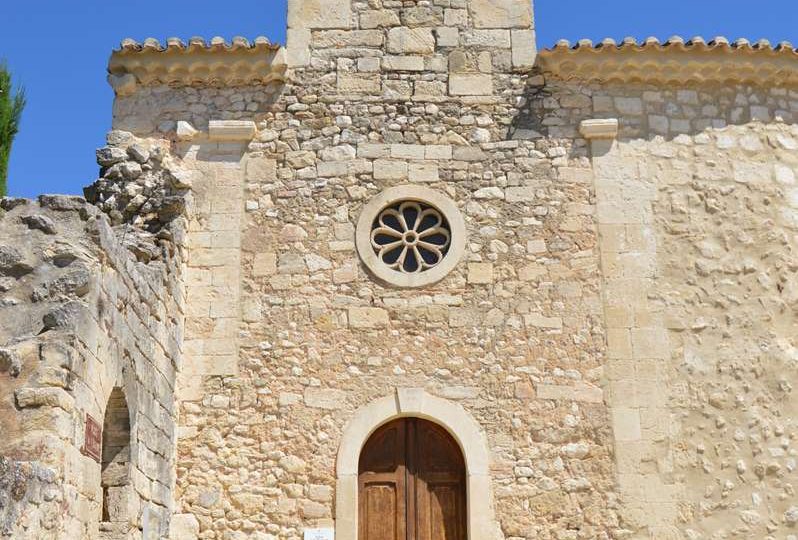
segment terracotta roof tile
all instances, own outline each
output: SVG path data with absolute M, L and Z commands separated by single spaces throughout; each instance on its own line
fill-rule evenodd
M 553 78 L 602 82 L 636 82 L 656 84 L 711 83 L 738 83 L 771 86 L 798 86 L 798 52 L 790 42 L 781 42 L 774 46 L 767 40 L 752 42 L 746 39 L 731 41 L 720 35 L 708 41 L 699 36 L 688 39 L 678 36 L 672 36 L 663 42 L 653 36 L 640 41 L 629 36 L 619 43 L 609 37 L 597 43 L 584 39 L 573 44 L 566 40 L 558 41 L 554 47 L 541 51 L 538 64 L 545 74 Z
M 148 38 L 141 42 L 130 39 L 123 40 L 119 49 L 113 51 L 109 64 L 110 82 L 119 95 L 133 93 L 137 85 L 168 84 L 172 85 L 217 84 L 229 86 L 271 83 L 285 81 L 287 66 L 285 49 L 262 36 L 250 41 L 242 37 L 235 37 L 229 42 L 219 36 L 209 40 L 199 37 L 191 37 L 187 43 L 176 37 L 170 37 L 163 45 L 158 39 Z

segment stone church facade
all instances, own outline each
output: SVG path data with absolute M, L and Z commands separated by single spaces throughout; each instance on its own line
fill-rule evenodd
M 798 538 L 798 397 L 798 55 L 789 44 L 689 40 L 562 43 L 537 53 L 532 9 L 526 0 L 289 0 L 287 46 L 256 39 L 125 42 L 110 58 L 109 79 L 116 93 L 112 130 L 97 155 L 102 175 L 80 197 L 43 195 L 37 200 L 1 199 L 0 222 L 0 534 L 3 538 L 349 540 L 793 539 Z

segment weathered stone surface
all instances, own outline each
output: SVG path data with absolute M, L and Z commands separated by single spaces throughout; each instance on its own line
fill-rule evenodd
M 288 27 L 292 29 L 308 28 L 313 29 L 336 28 L 349 28 L 351 24 L 351 0 L 304 0 L 300 2 L 288 2 Z
M 476 28 L 529 28 L 532 24 L 532 10 L 530 2 L 526 0 L 468 0 L 469 8 Z
M 389 318 L 387 310 L 377 308 L 350 308 L 348 312 L 348 318 L 350 327 L 355 328 L 362 328 L 366 329 L 384 327 L 389 325 Z
M 416 28 L 398 27 L 396 28 L 391 28 L 388 32 L 387 52 L 394 54 L 430 54 L 434 52 L 436 42 L 432 30 L 425 28 Z
M 40 230 L 46 234 L 50 234 L 52 235 L 57 233 L 57 228 L 55 223 L 50 217 L 39 215 L 22 216 L 22 221 L 27 225 L 29 229 Z
M 483 74 L 459 74 L 451 73 L 449 79 L 449 93 L 454 96 L 490 95 L 493 91 L 493 80 L 491 75 Z
M 304 401 L 307 406 L 316 408 L 333 410 L 342 408 L 345 404 L 346 397 L 346 393 L 339 390 L 331 389 L 316 389 L 312 388 L 305 391 L 304 397 Z

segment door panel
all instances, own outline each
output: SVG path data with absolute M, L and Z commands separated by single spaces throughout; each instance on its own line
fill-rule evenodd
M 391 423 L 379 429 L 368 441 L 361 454 L 359 468 L 359 540 L 406 540 L 406 427 L 401 423 Z
M 363 516 L 366 527 L 365 537 L 371 540 L 402 540 L 397 535 L 397 519 L 386 519 L 386 517 L 396 516 L 398 509 L 398 501 L 397 486 L 393 484 L 371 484 L 365 487 Z
M 465 486 L 465 466 L 463 457 L 459 447 L 449 433 L 439 426 L 419 419 L 415 424 L 416 438 L 416 452 L 418 468 L 414 476 L 416 487 L 418 533 L 415 540 L 466 540 Z
M 377 430 L 365 445 L 360 458 L 359 483 L 359 540 L 466 540 L 466 510 L 465 463 L 459 447 L 449 433 L 436 424 L 422 419 L 409 418 L 394 421 Z
M 440 485 L 428 489 L 430 528 L 427 538 L 431 540 L 460 540 L 460 534 L 459 515 L 461 511 L 457 485 Z

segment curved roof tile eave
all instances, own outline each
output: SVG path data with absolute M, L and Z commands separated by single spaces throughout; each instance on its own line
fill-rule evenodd
M 118 95 L 130 93 L 135 85 L 173 84 L 184 85 L 217 83 L 232 86 L 286 81 L 287 63 L 285 49 L 280 45 L 271 43 L 267 38 L 260 36 L 251 41 L 241 37 L 235 37 L 229 42 L 219 36 L 207 41 L 200 37 L 193 37 L 186 43 L 178 38 L 167 38 L 165 45 L 153 38 L 149 38 L 140 43 L 132 39 L 124 39 L 119 48 L 112 52 L 108 67 L 109 78 Z
M 710 83 L 735 83 L 768 86 L 798 86 L 798 52 L 790 42 L 782 42 L 774 46 L 767 40 L 752 42 L 746 39 L 731 41 L 723 37 L 716 37 L 708 41 L 699 36 L 690 39 L 674 36 L 663 42 L 652 37 L 639 42 L 633 38 L 626 38 L 619 43 L 609 38 L 595 44 L 589 40 L 581 40 L 574 45 L 563 39 L 553 47 L 540 51 L 538 63 L 544 74 L 555 79 L 626 83 L 637 82 L 656 84 Z

